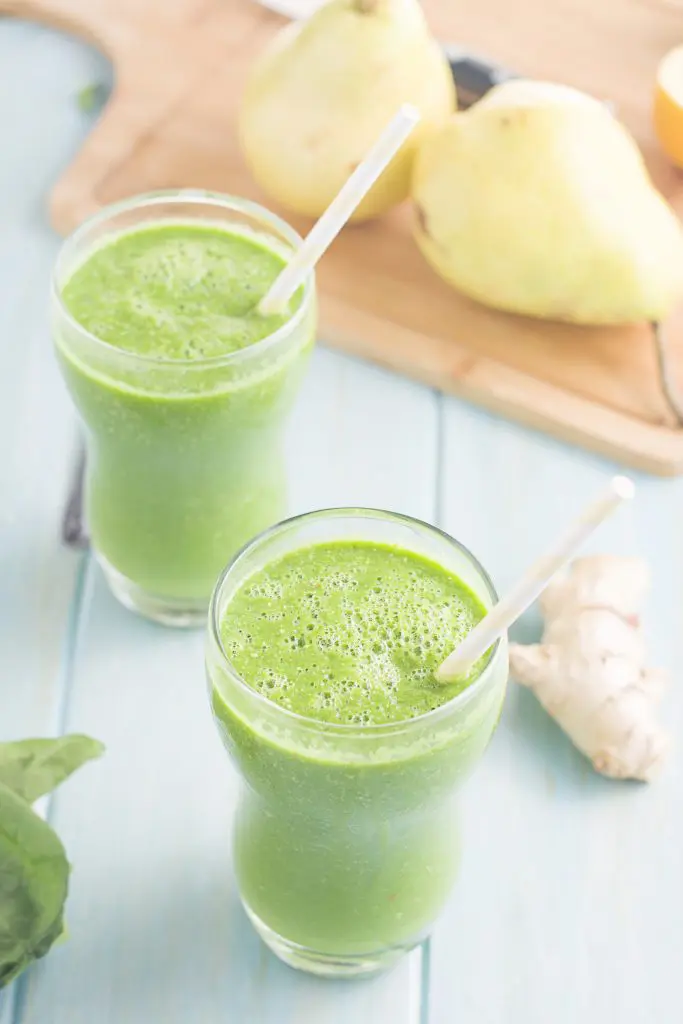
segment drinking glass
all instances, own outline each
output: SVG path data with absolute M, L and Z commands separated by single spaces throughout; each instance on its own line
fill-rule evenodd
M 164 224 L 206 224 L 249 236 L 286 257 L 301 243 L 298 234 L 276 215 L 247 200 L 191 190 L 144 194 L 107 207 L 85 222 L 63 245 L 54 274 L 52 292 L 52 324 L 57 356 L 65 379 L 84 426 L 87 451 L 85 494 L 87 520 L 94 551 L 112 591 L 124 605 L 168 625 L 192 625 L 204 621 L 213 585 L 224 563 L 250 538 L 286 513 L 286 485 L 283 451 L 283 428 L 304 372 L 316 329 L 316 304 L 313 272 L 304 283 L 301 302 L 280 329 L 248 347 L 214 358 L 165 359 L 126 351 L 102 340 L 78 323 L 63 300 L 64 287 L 76 269 L 93 251 L 124 232 Z
M 359 540 L 403 548 L 432 560 L 458 576 L 488 608 L 497 600 L 491 580 L 473 555 L 457 541 L 425 523 L 396 514 L 366 509 L 342 509 L 317 512 L 285 521 L 254 539 L 225 569 L 212 598 L 207 645 L 207 671 L 211 704 L 220 736 L 242 779 L 234 830 L 234 868 L 243 905 L 258 934 L 279 957 L 292 966 L 323 975 L 356 975 L 384 969 L 427 936 L 456 879 L 461 839 L 457 811 L 457 792 L 486 748 L 498 721 L 508 677 L 507 640 L 503 638 L 491 648 L 476 679 L 450 702 L 416 718 L 389 724 L 363 727 L 317 721 L 289 711 L 248 686 L 235 669 L 221 637 L 221 621 L 233 595 L 250 576 L 291 551 L 317 543 Z

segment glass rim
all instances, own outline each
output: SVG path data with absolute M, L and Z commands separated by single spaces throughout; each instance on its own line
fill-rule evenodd
M 310 271 L 305 280 L 302 301 L 289 319 L 270 334 L 248 346 L 227 354 L 203 358 L 177 359 L 145 355 L 122 349 L 106 341 L 83 326 L 72 314 L 64 302 L 60 282 L 61 273 L 68 257 L 91 229 L 122 213 L 141 207 L 154 207 L 172 203 L 206 205 L 247 214 L 264 221 L 279 231 L 294 250 L 304 241 L 297 231 L 281 217 L 255 201 L 225 193 L 199 189 L 188 188 L 155 190 L 137 194 L 103 206 L 80 223 L 62 242 L 51 275 L 50 291 L 52 298 L 70 329 L 74 330 L 91 344 L 117 358 L 128 359 L 139 364 L 172 368 L 217 366 L 234 364 L 261 355 L 297 329 L 307 313 L 314 290 L 315 271 Z
M 409 526 L 433 535 L 467 558 L 483 581 L 493 604 L 498 603 L 498 595 L 490 575 L 467 547 L 442 529 L 412 516 L 377 508 L 357 506 L 340 506 L 309 511 L 282 520 L 253 537 L 232 557 L 219 576 L 213 591 L 209 608 L 209 634 L 232 678 L 238 685 L 240 691 L 269 713 L 283 718 L 298 727 L 305 727 L 317 732 L 349 737 L 375 737 L 403 731 L 419 725 L 436 723 L 470 702 L 484 687 L 501 648 L 501 638 L 495 641 L 477 675 L 468 686 L 444 704 L 420 715 L 396 722 L 388 722 L 365 726 L 349 723 L 325 722 L 284 708 L 250 686 L 243 678 L 227 654 L 221 638 L 218 617 L 219 597 L 228 578 L 249 553 L 285 529 L 303 521 L 330 518 L 362 518 L 391 521 Z

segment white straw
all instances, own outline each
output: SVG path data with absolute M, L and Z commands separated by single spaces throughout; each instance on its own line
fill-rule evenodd
M 623 501 L 632 499 L 634 492 L 634 486 L 631 480 L 622 476 L 616 476 L 611 481 L 608 490 L 587 508 L 550 552 L 538 559 L 505 597 L 499 601 L 436 670 L 434 678 L 443 683 L 449 682 L 464 674 L 507 630 L 537 598 L 557 572 L 567 564 L 581 545 L 593 532 Z
M 372 147 L 364 159 L 354 170 L 332 202 L 313 227 L 299 248 L 258 305 L 261 315 L 269 315 L 281 311 L 329 246 L 369 190 L 401 147 L 420 118 L 419 110 L 407 104 L 402 106 Z

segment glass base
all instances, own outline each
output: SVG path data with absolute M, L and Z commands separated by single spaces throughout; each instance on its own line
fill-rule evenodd
M 177 628 L 200 628 L 205 626 L 208 613 L 208 600 L 198 601 L 175 599 L 152 594 L 143 589 L 113 568 L 100 554 L 96 553 L 97 560 L 102 570 L 110 590 L 116 599 L 127 609 L 147 619 L 162 625 Z
M 350 978 L 374 975 L 390 968 L 404 955 L 415 947 L 413 942 L 409 946 L 391 947 L 374 953 L 344 956 L 320 953 L 287 940 L 273 931 L 242 901 L 246 913 L 257 934 L 266 945 L 282 962 L 295 969 L 319 976 L 333 978 Z

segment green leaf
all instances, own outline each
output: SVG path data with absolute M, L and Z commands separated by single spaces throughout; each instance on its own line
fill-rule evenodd
M 0 784 L 0 988 L 7 984 L 35 960 L 45 955 L 63 931 L 63 910 L 68 888 L 69 866 L 63 846 L 53 829 L 34 813 L 28 804 L 5 785 Z
M 105 84 L 101 82 L 95 82 L 81 88 L 76 96 L 76 101 L 79 108 L 83 113 L 92 113 L 103 106 L 106 99 L 108 90 Z
M 28 739 L 14 742 L 0 743 L 0 782 L 30 804 L 43 795 L 53 790 L 83 764 L 101 755 L 105 749 L 100 742 L 83 735 L 69 735 L 51 739 Z

